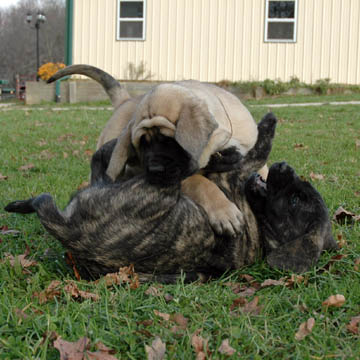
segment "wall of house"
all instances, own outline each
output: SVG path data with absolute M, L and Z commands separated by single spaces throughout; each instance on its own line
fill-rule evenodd
M 312 83 L 319 79 L 330 78 L 332 82 L 360 84 L 360 0 L 298 0 L 297 43 L 264 43 L 265 0 L 147 0 L 146 29 L 146 41 L 116 41 L 117 0 L 75 0 L 74 5 L 74 22 L 73 63 L 82 63 L 94 65 L 103 69 L 119 79 L 126 78 L 129 62 L 138 65 L 143 62 L 153 75 L 153 80 L 168 81 L 190 78 L 214 82 L 223 80 L 242 81 L 272 79 L 288 80 L 294 76 L 307 83 Z

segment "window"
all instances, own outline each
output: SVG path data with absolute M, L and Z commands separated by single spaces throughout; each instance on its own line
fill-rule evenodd
M 145 22 L 146 4 L 146 0 L 138 1 L 140 0 L 118 0 L 118 10 L 117 33 L 117 40 L 145 40 Z
M 270 0 L 266 0 L 265 28 L 265 42 L 296 42 L 297 9 L 297 0 L 288 1 Z

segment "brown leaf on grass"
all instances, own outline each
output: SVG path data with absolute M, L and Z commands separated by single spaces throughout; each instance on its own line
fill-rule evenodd
M 0 181 L 7 180 L 8 178 L 8 176 L 2 175 L 0 172 Z
M 308 146 L 303 145 L 305 144 L 299 143 L 295 143 L 294 146 L 294 150 L 307 150 L 308 148 Z
M 80 152 L 79 150 L 74 150 L 72 153 L 73 156 L 79 156 Z
M 75 278 L 79 281 L 81 278 L 80 274 L 76 266 L 75 261 L 72 255 L 68 250 L 65 254 L 65 260 L 68 265 L 73 268 Z
M 333 256 L 332 256 L 328 263 L 321 268 L 320 270 L 324 271 L 325 270 L 329 270 L 332 265 L 338 261 L 339 261 L 343 258 L 347 257 L 347 255 L 345 254 L 338 254 Z
M 355 191 L 354 194 L 356 197 L 360 197 L 360 191 Z
M 100 279 L 95 281 L 95 283 L 97 283 L 102 280 L 104 280 L 106 285 L 107 286 L 120 285 L 125 283 L 130 284 L 130 289 L 135 289 L 139 287 L 140 285 L 139 278 L 137 273 L 135 273 L 133 264 L 131 264 L 131 265 L 127 267 L 123 267 L 119 269 L 119 272 L 106 274 L 105 276 Z
M 347 330 L 352 333 L 356 335 L 359 334 L 359 329 L 358 325 L 360 322 L 360 315 L 358 316 L 352 317 L 351 320 L 348 325 L 346 325 Z
M 99 342 L 95 344 L 95 346 L 98 351 L 94 352 L 87 351 L 84 355 L 83 360 L 117 360 L 117 358 L 111 355 L 116 353 L 116 351 L 107 347 L 103 344 Z
M 55 297 L 59 297 L 61 293 L 60 287 L 61 283 L 61 281 L 55 280 L 53 280 L 47 288 L 41 292 L 40 293 L 36 292 L 32 295 L 38 298 L 40 304 L 43 304 L 49 301 L 54 299 Z
M 342 248 L 347 244 L 346 241 L 345 236 L 344 238 L 343 234 L 339 233 L 338 235 L 337 233 L 337 243 L 340 248 Z
M 231 356 L 237 351 L 229 345 L 229 339 L 226 339 L 222 341 L 221 345 L 218 350 L 221 354 L 229 356 Z
M 196 354 L 196 360 L 202 360 L 206 359 L 207 355 L 211 355 L 208 346 L 208 339 L 205 339 L 198 335 L 200 333 L 201 329 L 199 329 L 192 335 L 191 339 L 191 343 L 193 347 Z
M 180 329 L 185 330 L 187 327 L 188 322 L 188 318 L 184 317 L 183 315 L 179 313 L 175 313 L 170 316 L 170 320 L 175 322 Z
M 165 354 L 166 350 L 166 344 L 162 342 L 160 338 L 156 337 L 154 341 L 152 342 L 151 346 L 145 344 L 145 350 L 147 355 L 147 359 L 150 360 L 160 360 L 164 359 Z
M 357 258 L 354 262 L 354 269 L 355 271 L 359 271 L 360 259 L 360 258 Z
M 250 314 L 255 315 L 259 315 L 262 309 L 262 305 L 258 305 L 259 297 L 255 296 L 253 300 L 249 302 L 243 297 L 242 297 L 235 299 L 230 307 L 230 311 L 232 312 L 237 309 L 240 309 L 241 312 Z
M 16 235 L 17 235 L 21 232 L 17 230 L 13 230 L 9 229 L 7 225 L 4 225 L 0 227 L 1 233 L 3 235 L 11 235 L 9 234 Z
M 89 182 L 88 181 L 84 181 L 78 186 L 77 190 L 81 190 L 89 186 Z
M 290 288 L 294 286 L 294 284 L 297 284 L 304 283 L 304 285 L 307 285 L 308 279 L 301 275 L 296 274 L 292 274 L 290 278 L 284 278 L 286 283 L 286 286 Z
M 299 341 L 303 339 L 312 332 L 312 330 L 315 324 L 315 320 L 314 318 L 310 318 L 305 322 L 303 322 L 300 326 L 298 331 L 295 335 L 295 339 Z
M 101 343 L 97 343 L 95 347 L 99 350 L 95 352 L 89 352 L 90 344 L 90 340 L 86 337 L 84 337 L 75 342 L 70 342 L 63 340 L 59 335 L 52 345 L 60 352 L 60 360 L 116 360 L 116 358 L 110 354 L 115 352 Z
M 43 139 L 41 139 L 41 140 L 37 142 L 37 145 L 41 147 L 45 146 L 46 144 L 47 146 L 47 142 Z
M 285 286 L 286 284 L 286 282 L 282 279 L 276 280 L 272 279 L 268 279 L 261 283 L 261 288 L 263 288 L 271 286 Z
M 55 155 L 48 150 L 44 150 L 40 152 L 39 157 L 42 159 L 48 160 L 52 159 Z
M 166 303 L 167 303 L 171 302 L 174 298 L 171 294 L 167 293 L 164 295 L 164 299 Z
M 355 148 L 358 149 L 360 148 L 360 139 L 356 139 L 355 142 Z
M 325 176 L 321 174 L 317 174 L 312 172 L 310 174 L 310 178 L 313 180 L 324 180 L 325 178 Z
M 170 314 L 159 312 L 158 310 L 154 310 L 154 314 L 157 316 L 161 317 L 163 320 L 168 321 L 170 320 Z
M 345 222 L 352 223 L 358 221 L 360 221 L 360 215 L 356 215 L 340 206 L 335 212 L 332 219 L 340 224 L 345 224 Z
M 68 154 L 67 152 L 63 152 L 63 158 L 66 159 L 67 159 L 69 155 Z
M 94 152 L 92 150 L 88 149 L 87 148 L 84 152 L 84 154 L 88 157 L 92 157 L 92 156 Z
M 17 308 L 16 307 L 14 311 L 17 317 L 19 317 L 19 318 L 24 320 L 28 318 L 29 316 L 22 310 Z
M 253 287 L 245 287 L 240 289 L 238 293 L 236 288 L 232 291 L 239 296 L 242 297 L 249 297 L 254 295 L 257 290 Z
M 64 287 L 64 291 L 68 293 L 73 297 L 75 298 L 90 299 L 94 301 L 98 301 L 99 299 L 99 295 L 92 293 L 84 291 L 78 289 L 77 285 L 72 281 L 67 281 L 67 283 Z
M 29 250 L 27 248 L 25 252 L 25 253 L 20 255 L 14 256 L 8 253 L 5 253 L 5 256 L 4 261 L 9 261 L 9 262 L 11 266 L 15 266 L 15 264 L 19 263 L 22 268 L 24 269 L 37 265 L 37 262 L 33 260 L 26 259 L 26 258 L 29 254 Z
M 146 295 L 158 297 L 162 296 L 162 291 L 158 288 L 154 286 L 151 286 L 144 292 Z
M 26 171 L 30 169 L 35 168 L 35 165 L 32 163 L 28 163 L 30 164 L 24 165 L 18 168 L 19 171 Z
M 253 287 L 257 290 L 259 290 L 261 287 L 260 283 L 255 280 L 254 277 L 248 274 L 242 274 L 241 273 L 240 278 L 243 279 L 251 285 L 251 287 Z
M 67 133 L 69 134 L 64 134 L 60 136 L 57 140 L 61 142 L 68 139 L 75 136 L 73 135 L 75 134 Z
M 330 307 L 341 307 L 345 302 L 345 298 L 344 296 L 340 294 L 335 294 L 337 295 L 332 295 L 322 303 L 323 306 L 327 308 Z

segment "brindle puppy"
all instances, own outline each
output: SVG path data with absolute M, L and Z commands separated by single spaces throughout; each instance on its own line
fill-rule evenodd
M 174 282 L 182 271 L 186 273 L 189 281 L 195 279 L 198 273 L 217 276 L 228 270 L 237 269 L 253 263 L 266 254 L 269 265 L 299 272 L 306 271 L 318 258 L 322 250 L 337 247 L 332 235 L 328 213 L 324 203 L 317 191 L 308 183 L 300 180 L 293 170 L 285 163 L 275 164 L 270 168 L 267 187 L 259 178 L 251 174 L 266 162 L 275 130 L 276 120 L 270 113 L 258 124 L 259 136 L 256 145 L 244 158 L 239 154 L 235 171 L 207 174 L 243 212 L 245 222 L 244 233 L 235 237 L 220 237 L 215 234 L 203 209 L 181 193 L 180 184 L 191 168 L 191 157 L 174 141 L 159 148 L 160 142 L 143 144 L 151 155 L 143 160 L 145 168 L 165 163 L 164 158 L 177 158 L 176 169 L 177 179 L 173 178 L 172 185 L 162 186 L 161 176 L 167 175 L 166 167 L 159 172 L 163 175 L 154 177 L 154 171 L 116 184 L 107 183 L 106 172 L 99 170 L 98 182 L 77 194 L 70 202 L 64 211 L 60 211 L 49 194 L 42 194 L 32 199 L 10 203 L 4 210 L 22 213 L 36 212 L 45 228 L 71 252 L 81 275 L 85 278 L 94 278 L 109 272 L 114 272 L 123 266 L 134 264 L 136 272 L 142 273 L 142 279 Z M 113 146 L 109 145 L 97 154 L 107 165 Z M 216 158 L 212 161 L 213 171 L 222 161 Z M 232 154 L 227 153 L 224 157 L 233 161 Z M 168 166 L 174 166 L 170 161 Z M 174 168 L 169 173 L 174 174 Z

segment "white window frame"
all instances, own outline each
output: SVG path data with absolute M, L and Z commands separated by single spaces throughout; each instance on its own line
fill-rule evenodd
M 295 43 L 297 40 L 297 28 L 298 8 L 298 0 L 293 0 L 295 4 L 295 8 L 294 19 L 288 18 L 269 18 L 269 1 L 275 1 L 273 0 L 265 0 L 266 3 L 265 8 L 265 27 L 264 40 L 265 42 L 290 43 Z M 294 23 L 294 28 L 293 39 L 269 39 L 268 36 L 268 24 L 271 23 L 276 23 L 274 22 L 285 23 Z M 286 0 L 289 1 L 293 1 L 291 0 Z
M 148 0 L 117 0 L 117 29 L 116 38 L 117 40 L 128 41 L 144 41 L 146 37 L 146 1 Z M 142 37 L 129 38 L 127 37 L 120 37 L 120 25 L 121 21 L 125 21 L 130 22 L 135 21 L 137 22 L 142 21 L 143 23 L 143 30 Z M 121 18 L 120 16 L 121 2 L 143 2 L 143 17 L 141 18 L 124 18 L 126 17 Z

